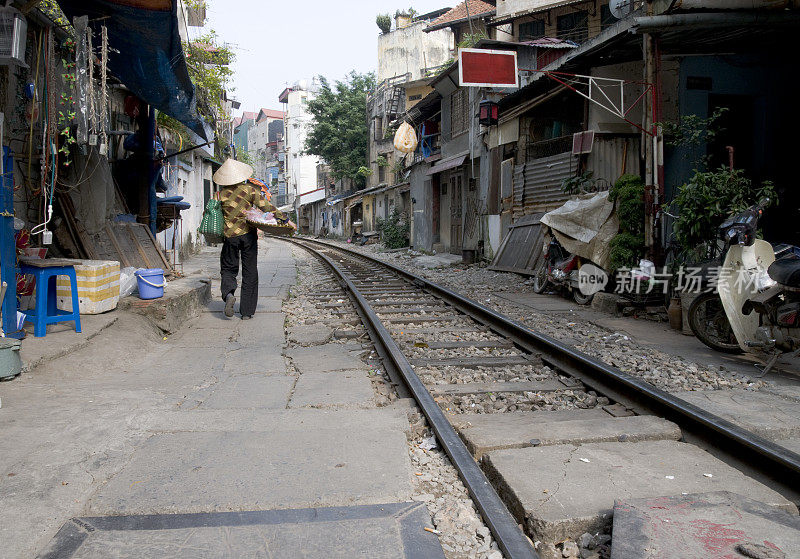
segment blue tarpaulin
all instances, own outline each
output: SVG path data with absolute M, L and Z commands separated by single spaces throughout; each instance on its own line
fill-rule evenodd
M 66 15 L 71 19 L 77 16 L 89 16 L 90 26 L 105 25 L 108 30 L 109 45 L 112 50 L 109 55 L 109 70 L 138 97 L 159 110 L 175 118 L 206 140 L 212 137 L 209 125 L 197 114 L 195 90 L 189 76 L 178 30 L 177 1 L 171 0 L 59 0 L 59 4 Z

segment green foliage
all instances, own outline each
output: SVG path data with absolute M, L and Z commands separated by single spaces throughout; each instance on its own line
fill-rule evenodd
M 707 118 L 701 118 L 695 114 L 681 116 L 677 123 L 661 123 L 666 144 L 673 147 L 695 148 L 704 143 L 712 142 L 723 130 L 720 126 L 719 119 L 729 110 L 726 106 L 717 109 Z M 700 161 L 695 161 L 696 165 L 707 164 L 707 157 L 703 157 Z
M 316 98 L 308 102 L 308 109 L 313 118 L 306 142 L 306 152 L 323 158 L 330 166 L 334 180 L 349 178 L 358 186 L 363 186 L 367 175 L 361 170 L 367 160 L 369 133 L 366 116 L 366 96 L 375 86 L 375 79 L 373 73 L 361 74 L 352 71 L 344 81 L 336 81 L 333 87 L 325 78 L 320 77 L 321 86 Z
M 644 201 L 644 181 L 637 175 L 627 174 L 620 177 L 609 190 L 609 199 L 617 205 L 616 209 L 620 223 L 620 230 L 637 235 L 642 235 L 644 231 L 645 208 Z
M 407 17 L 412 19 L 419 13 L 412 7 L 411 7 L 406 10 L 397 10 L 395 14 L 395 17 Z
M 610 241 L 610 256 L 612 269 L 629 268 L 635 267 L 645 250 L 644 233 L 645 209 L 644 204 L 644 184 L 642 178 L 636 175 L 627 174 L 620 177 L 609 189 L 609 200 L 616 203 L 616 209 L 620 225 L 620 232 Z
M 237 156 L 239 161 L 243 162 L 254 167 L 255 161 L 252 155 L 246 150 L 242 150 L 237 152 Z
M 618 270 L 624 268 L 632 268 L 637 265 L 644 250 L 644 237 L 640 235 L 636 235 L 626 232 L 619 232 L 610 242 L 610 257 L 611 265 L 614 270 Z
M 376 23 L 380 30 L 384 34 L 388 34 L 391 30 L 391 25 L 392 25 L 390 16 L 387 14 L 378 14 L 376 17 Z
M 407 246 L 410 232 L 410 225 L 404 220 L 402 215 L 395 208 L 389 217 L 385 219 L 378 218 L 376 221 L 377 230 L 381 233 L 381 238 L 385 246 L 390 249 L 401 248 Z
M 686 184 L 679 186 L 675 202 L 680 212 L 675 222 L 675 232 L 677 240 L 687 254 L 692 254 L 698 260 L 714 256 L 718 226 L 730 216 L 740 212 L 764 198 L 777 199 L 774 185 L 767 180 L 756 188 L 741 169 L 730 170 L 723 166 L 716 170 L 706 172 L 696 171 Z
M 215 129 L 218 121 L 224 121 L 228 119 L 223 102 L 224 94 L 233 75 L 233 70 L 229 67 L 235 61 L 235 55 L 231 49 L 221 44 L 215 31 L 212 30 L 189 43 L 183 43 L 189 76 L 195 86 L 196 92 L 198 112 L 205 118 L 212 123 Z
M 64 14 L 57 2 L 54 0 L 41 0 L 36 7 L 36 8 L 47 17 L 55 23 L 66 30 L 72 36 L 74 36 L 74 30 L 71 24 Z
M 562 181 L 561 189 L 565 194 L 574 195 L 594 191 L 596 190 L 596 181 L 593 177 L 593 172 L 587 171 L 580 175 L 567 178 Z
M 388 161 L 386 157 L 382 155 L 378 155 L 376 159 L 376 162 L 379 167 L 386 167 L 389 165 Z
M 71 164 L 71 148 L 77 142 L 72 130 L 72 124 L 76 116 L 76 110 L 75 93 L 77 76 L 76 75 L 76 63 L 74 59 L 76 54 L 76 43 L 71 37 L 67 37 L 62 44 L 62 50 L 65 56 L 61 61 L 64 70 L 62 74 L 63 86 L 58 107 L 58 127 L 60 139 L 60 146 L 58 150 L 60 162 L 65 168 Z
M 386 127 L 383 137 L 384 140 L 393 140 L 396 133 L 398 129 L 400 124 L 400 120 L 396 120 Z
M 485 39 L 489 39 L 487 35 L 482 29 L 477 32 L 473 33 L 468 33 L 464 34 L 462 39 L 457 46 L 460 50 L 460 48 L 471 48 L 475 46 L 480 40 Z

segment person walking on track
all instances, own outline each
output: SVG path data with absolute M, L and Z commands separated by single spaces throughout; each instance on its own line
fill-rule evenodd
M 264 197 L 257 186 L 249 181 L 253 174 L 253 168 L 247 164 L 229 158 L 213 175 L 214 182 L 221 187 L 217 195 L 220 201 L 224 219 L 224 240 L 220 257 L 221 281 L 221 293 L 225 304 L 224 313 L 229 318 L 234 315 L 235 296 L 240 260 L 242 275 L 240 311 L 243 321 L 252 318 L 258 303 L 257 229 L 247 221 L 244 212 L 255 206 L 265 212 L 272 212 L 279 222 L 295 225 Z

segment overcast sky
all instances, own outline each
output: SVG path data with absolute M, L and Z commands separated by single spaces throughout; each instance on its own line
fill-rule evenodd
M 455 5 L 458 0 L 418 0 L 410 4 L 389 0 L 210 0 L 209 18 L 205 28 L 214 28 L 222 40 L 232 45 L 237 55 L 234 82 L 236 89 L 234 95 L 242 104 L 241 110 L 233 112 L 236 116 L 243 110 L 253 111 L 260 107 L 281 109 L 278 96 L 283 89 L 296 81 L 322 75 L 331 80 L 342 79 L 351 69 L 360 72 L 375 71 L 377 63 L 377 38 L 380 32 L 374 21 L 378 13 L 389 13 L 392 17 L 397 10 L 412 7 L 420 14 Z M 200 30 L 192 29 L 189 36 L 196 36 Z

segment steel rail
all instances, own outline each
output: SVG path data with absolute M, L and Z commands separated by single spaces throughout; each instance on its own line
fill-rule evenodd
M 317 240 L 303 240 L 380 265 L 447 303 L 498 333 L 512 340 L 521 348 L 540 355 L 542 360 L 569 375 L 577 378 L 594 390 L 641 413 L 653 413 L 676 423 L 681 429 L 686 440 L 700 444 L 738 469 L 763 481 L 768 481 L 772 487 L 796 503 L 800 502 L 800 455 L 670 393 L 543 334 L 534 331 L 522 324 L 480 303 L 392 264 L 334 244 Z
M 538 559 L 538 555 L 503 502 L 430 393 L 416 374 L 405 356 L 366 299 L 336 263 L 327 256 L 307 245 L 307 240 L 300 241 L 276 237 L 288 241 L 309 251 L 323 262 L 332 270 L 358 307 L 362 316 L 377 336 L 373 341 L 380 346 L 402 377 L 408 389 L 427 419 L 437 439 L 453 463 L 499 547 L 509 559 Z

